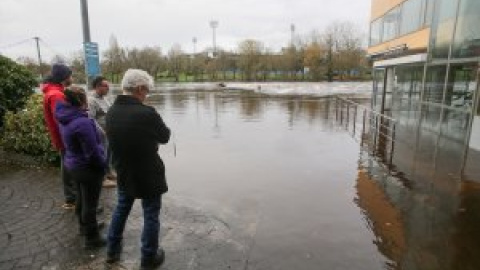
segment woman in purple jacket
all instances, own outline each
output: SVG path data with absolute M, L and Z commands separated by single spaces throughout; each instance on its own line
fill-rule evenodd
M 78 192 L 76 204 L 76 214 L 77 214 L 81 233 L 85 235 L 85 248 L 95 248 L 104 246 L 106 242 L 104 238 L 100 236 L 98 224 L 96 216 L 96 210 L 98 205 L 103 178 L 106 170 L 106 158 L 101 138 L 94 121 L 87 116 L 87 101 L 85 91 L 81 88 L 77 87 L 73 87 L 64 91 L 66 103 L 59 102 L 56 107 L 55 116 L 59 124 L 61 136 L 66 148 L 64 164 L 68 172 L 76 183 Z

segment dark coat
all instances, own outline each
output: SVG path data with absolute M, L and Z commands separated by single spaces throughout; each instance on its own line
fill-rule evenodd
M 168 191 L 165 174 L 165 169 L 164 164 L 158 154 L 158 144 L 164 144 L 168 143 L 170 136 L 170 131 L 154 108 L 143 104 L 134 97 L 126 95 L 119 95 L 106 115 L 106 130 L 107 136 L 113 155 L 112 160 L 117 173 L 118 184 L 119 188 L 125 191 L 127 195 L 133 196 L 137 198 L 146 198 L 154 196 L 158 196 Z
M 104 173 L 106 168 L 106 159 L 103 145 L 98 131 L 93 119 L 88 118 L 86 111 L 63 102 L 58 102 L 56 106 L 55 117 L 59 124 L 59 128 L 62 140 L 64 142 L 65 148 L 64 164 L 66 168 L 71 170 L 86 169 L 92 169 L 96 171 Z

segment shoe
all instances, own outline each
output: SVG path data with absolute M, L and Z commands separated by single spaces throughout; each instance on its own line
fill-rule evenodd
M 123 248 L 123 244 L 121 241 L 119 248 L 115 252 L 111 252 L 107 251 L 107 256 L 106 263 L 111 264 L 120 261 L 121 255 Z
M 71 210 L 75 209 L 75 204 L 73 203 L 64 203 L 61 207 L 66 210 Z
M 143 270 L 154 269 L 163 264 L 163 263 L 165 259 L 165 254 L 164 250 L 160 248 L 155 256 L 142 258 L 141 263 L 140 269 Z
M 86 236 L 85 239 L 85 243 L 84 248 L 88 250 L 90 249 L 94 249 L 99 248 L 106 246 L 107 242 L 106 239 L 97 234 L 98 235 L 96 235 L 92 237 Z
M 117 177 L 114 173 L 108 173 L 105 178 L 113 181 L 116 181 Z
M 117 183 L 114 181 L 106 178 L 103 182 L 102 185 L 102 187 L 107 188 L 112 188 L 117 186 Z
M 105 226 L 106 225 L 104 221 L 99 221 L 98 223 L 97 221 L 97 226 L 98 230 L 102 230 Z M 84 236 L 86 234 L 86 230 L 84 226 L 80 226 L 79 229 L 79 235 Z

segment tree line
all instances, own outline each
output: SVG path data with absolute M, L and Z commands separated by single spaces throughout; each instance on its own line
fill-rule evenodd
M 186 53 L 178 43 L 165 52 L 158 46 L 148 46 L 141 48 L 132 48 L 122 47 L 114 36 L 110 37 L 109 47 L 103 51 L 101 61 L 102 74 L 115 83 L 119 82 L 124 71 L 129 68 L 139 68 L 147 71 L 154 76 L 157 82 L 167 81 L 172 82 L 203 81 L 315 81 L 356 80 L 369 79 L 370 68 L 366 58 L 366 52 L 363 44 L 364 37 L 352 22 L 336 22 L 331 24 L 322 31 L 313 31 L 309 34 L 302 37 L 298 36 L 287 45 L 277 52 L 265 47 L 261 40 L 249 39 L 241 41 L 235 50 L 226 50 L 217 47 L 214 51 L 211 47 L 197 53 Z M 80 83 L 85 80 L 84 54 L 80 51 L 73 54 L 67 59 L 57 56 L 52 61 L 65 61 L 73 67 L 76 81 Z M 34 59 L 24 57 L 16 60 L 38 74 L 42 70 L 48 70 L 48 67 L 38 67 Z

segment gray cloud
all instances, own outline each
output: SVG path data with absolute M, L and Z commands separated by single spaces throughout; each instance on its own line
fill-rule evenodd
M 175 43 L 180 44 L 185 51 L 192 51 L 192 37 L 198 37 L 197 49 L 201 50 L 212 45 L 212 33 L 208 22 L 213 19 L 218 20 L 217 39 L 218 46 L 228 49 L 234 49 L 241 40 L 248 38 L 258 39 L 273 50 L 277 50 L 288 43 L 290 36 L 290 24 L 295 24 L 298 34 L 305 35 L 314 30 L 323 30 L 330 22 L 346 20 L 354 22 L 362 31 L 367 32 L 370 9 L 370 0 L 207 0 L 89 0 L 90 23 L 92 40 L 99 43 L 101 49 L 105 49 L 112 34 L 116 36 L 120 45 L 130 47 L 159 46 L 166 52 Z M 56 53 L 66 56 L 81 49 L 82 35 L 80 12 L 80 0 L 0 0 L 0 53 L 13 57 L 21 55 L 35 56 L 35 48 L 33 39 L 16 46 L 6 46 L 31 37 L 38 36 L 46 42 L 42 46 L 42 50 L 47 59 Z

